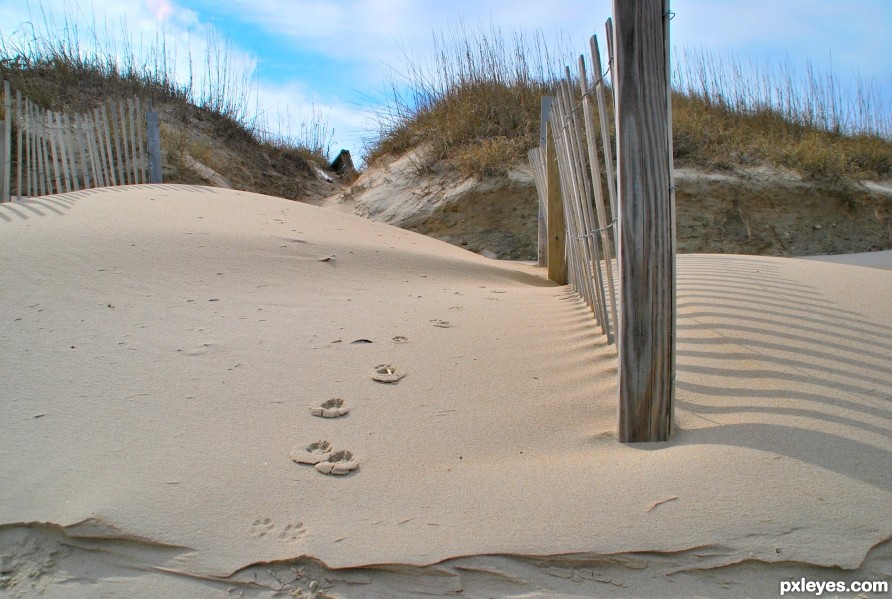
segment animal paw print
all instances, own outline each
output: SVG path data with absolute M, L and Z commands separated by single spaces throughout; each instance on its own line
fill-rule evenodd
M 274 529 L 275 525 L 270 518 L 259 518 L 252 524 L 251 537 L 263 539 L 270 535 Z
M 311 415 L 326 418 L 335 418 L 346 415 L 349 411 L 345 401 L 341 398 L 332 398 L 310 409 Z
M 292 450 L 291 454 L 291 459 L 298 463 L 314 465 L 320 462 L 328 459 L 332 451 L 332 447 L 329 442 L 324 440 L 312 443 L 303 448 L 295 446 Z
M 406 374 L 398 373 L 395 367 L 389 364 L 383 364 L 375 367 L 372 374 L 372 379 L 377 382 L 388 384 L 394 384 L 400 381 Z
M 306 530 L 301 522 L 291 523 L 286 525 L 279 535 L 279 539 L 288 542 L 293 542 L 299 540 L 306 535 Z

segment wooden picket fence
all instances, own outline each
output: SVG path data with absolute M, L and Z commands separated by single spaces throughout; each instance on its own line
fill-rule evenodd
M 3 81 L 4 119 L 0 127 L 0 201 L 7 202 L 16 196 L 20 199 L 97 187 L 161 182 L 160 153 L 160 136 L 157 114 L 137 98 L 125 100 L 108 100 L 87 113 L 68 113 L 45 110 L 17 91 L 13 96 L 9 82 Z
M 567 67 L 554 97 L 542 101 L 544 132 L 539 146 L 528 153 L 540 201 L 540 224 L 546 231 L 540 238 L 540 264 L 547 265 L 550 280 L 571 285 L 590 307 L 609 343 L 616 344 L 618 357 L 618 437 L 621 442 L 667 441 L 672 431 L 675 384 L 676 305 L 675 290 L 675 224 L 669 64 L 669 22 L 673 16 L 667 0 L 626 0 L 614 3 L 614 19 L 607 21 L 608 72 L 602 68 L 596 35 L 590 39 L 590 63 L 594 80 L 589 79 L 584 55 L 579 57 L 578 76 L 574 78 Z M 616 161 L 611 140 L 611 121 L 615 122 Z M 609 90 L 603 81 L 609 71 L 613 85 Z M 608 100 L 613 101 L 613 119 L 608 112 Z
M 540 238 L 540 255 L 548 255 L 549 277 L 560 283 L 569 283 L 592 310 L 609 344 L 614 342 L 617 319 L 617 287 L 615 231 L 617 209 L 615 164 L 611 147 L 611 132 L 607 106 L 608 89 L 605 85 L 597 36 L 591 36 L 590 52 L 594 81 L 588 80 L 585 57 L 579 56 L 579 76 L 573 79 L 568 68 L 558 86 L 557 96 L 543 98 L 542 120 L 543 124 L 540 147 L 530 150 L 529 155 L 542 214 L 561 212 L 563 216 L 563 242 L 542 247 Z M 555 164 L 558 177 L 549 185 L 548 164 Z M 562 237 L 548 227 L 544 227 L 550 232 L 552 242 Z M 600 136 L 597 131 L 594 120 L 596 111 L 599 119 Z M 604 161 L 599 160 L 599 144 Z

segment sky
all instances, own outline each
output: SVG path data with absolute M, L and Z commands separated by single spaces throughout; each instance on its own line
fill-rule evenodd
M 405 72 L 406 60 L 430 58 L 434 34 L 462 23 L 471 26 L 491 22 L 505 32 L 540 32 L 546 41 L 559 41 L 576 54 L 584 52 L 593 33 L 603 40 L 604 22 L 612 13 L 612 0 L 570 0 L 552 3 L 531 0 L 0 0 L 0 32 L 5 38 L 27 31 L 27 23 L 44 13 L 60 24 L 66 12 L 82 29 L 119 30 L 123 21 L 130 37 L 145 42 L 162 30 L 179 63 L 206 55 L 208 34 L 229 42 L 228 50 L 237 64 L 256 69 L 255 90 L 258 98 L 251 109 L 266 118 L 270 127 L 301 136 L 301 126 L 315 114 L 327 119 L 333 154 L 346 147 L 356 158 L 377 128 L 373 112 L 383 98 L 389 79 Z M 820 70 L 831 70 L 843 82 L 856 75 L 875 84 L 884 98 L 892 97 L 892 0 L 672 0 L 671 40 L 674 48 L 702 49 L 720 55 L 733 55 L 742 60 L 786 62 L 804 70 L 807 61 Z

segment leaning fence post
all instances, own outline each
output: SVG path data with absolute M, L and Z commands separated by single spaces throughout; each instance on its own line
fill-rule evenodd
M 557 156 L 553 131 L 549 120 L 546 125 L 546 147 L 545 156 L 547 180 L 547 216 L 548 246 L 547 250 L 548 262 L 548 278 L 558 284 L 564 286 L 567 282 L 567 265 L 565 259 L 565 225 L 561 191 L 560 174 L 558 169 Z
M 149 183 L 157 184 L 162 182 L 161 152 L 160 137 L 160 131 L 158 113 L 150 108 L 146 113 L 147 133 L 147 139 L 149 166 Z
M 675 239 L 672 224 L 672 206 L 668 118 L 664 16 L 668 11 L 668 0 L 614 0 L 614 65 L 618 158 L 618 185 L 620 292 L 619 326 L 617 331 L 619 412 L 618 437 L 621 442 L 667 441 L 670 436 L 673 422 L 675 337 L 674 332 Z

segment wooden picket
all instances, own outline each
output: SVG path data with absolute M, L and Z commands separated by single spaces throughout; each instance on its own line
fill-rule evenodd
M 543 114 L 548 136 L 528 154 L 541 204 L 545 207 L 548 277 L 560 284 L 569 283 L 590 308 L 609 344 L 616 342 L 618 357 L 618 437 L 622 442 L 663 441 L 671 435 L 674 399 L 675 339 L 675 224 L 671 129 L 671 95 L 669 87 L 669 0 L 617 0 L 614 4 L 614 18 L 607 21 L 608 70 L 615 85 L 607 88 L 596 36 L 590 38 L 591 79 L 588 74 L 584 55 L 579 57 L 577 78 L 566 68 L 548 117 Z M 611 120 L 616 126 L 616 153 L 611 142 Z M 566 275 L 551 266 L 565 259 Z M 559 237 L 566 240 L 560 249 L 549 242 Z M 607 99 L 612 100 L 613 119 Z
M 159 120 L 149 105 L 136 98 L 125 100 L 110 100 L 83 114 L 51 111 L 44 109 L 16 90 L 14 98 L 8 81 L 3 81 L 3 97 L 4 119 L 0 124 L 0 201 L 10 201 L 14 195 L 19 199 L 56 193 L 64 193 L 87 188 L 123 184 L 134 184 L 161 181 Z

